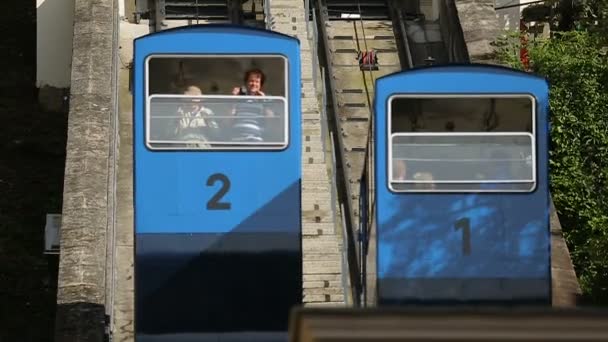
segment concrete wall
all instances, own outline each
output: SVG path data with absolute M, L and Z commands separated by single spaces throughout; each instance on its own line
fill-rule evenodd
M 70 98 L 62 215 L 61 239 L 55 332 L 55 342 L 104 342 L 105 317 L 112 303 L 112 293 L 105 292 L 111 287 L 113 270 L 105 268 L 113 263 L 106 260 L 112 258 L 112 241 L 114 221 L 114 208 L 116 133 L 116 82 L 118 63 L 118 11 L 117 0 L 75 0 L 74 17 L 72 67 L 70 85 Z M 61 21 L 60 16 L 54 20 Z
M 478 63 L 486 63 L 493 64 L 494 48 L 491 44 L 499 34 L 500 30 L 494 7 L 494 0 L 454 0 L 457 10 L 460 23 L 463 31 L 464 39 L 466 43 L 471 62 Z

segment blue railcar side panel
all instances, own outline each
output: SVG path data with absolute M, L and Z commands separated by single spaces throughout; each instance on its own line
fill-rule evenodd
M 453 66 L 428 68 L 395 74 L 378 79 L 376 85 L 375 126 L 378 137 L 375 141 L 377 248 L 377 296 L 380 304 L 467 302 L 529 302 L 550 303 L 551 294 L 548 165 L 548 86 L 545 79 L 506 69 L 481 66 Z M 388 98 L 395 94 L 515 94 L 533 94 L 537 104 L 536 119 L 537 187 L 532 193 L 396 193 L 389 190 L 387 183 L 387 142 Z M 456 221 L 464 218 L 470 219 L 471 254 L 462 255 L 462 231 L 455 228 Z
M 135 39 L 134 72 L 134 162 L 136 327 L 137 340 L 163 340 L 162 336 L 170 336 L 167 340 L 180 340 L 177 336 L 188 338 L 202 338 L 211 334 L 243 332 L 243 340 L 250 338 L 252 332 L 272 332 L 270 336 L 287 329 L 288 312 L 293 305 L 300 305 L 302 298 L 301 238 L 301 135 L 300 62 L 299 43 L 296 39 L 267 31 L 227 26 L 210 25 L 175 29 Z M 152 151 L 145 146 L 145 65 L 147 57 L 160 54 L 181 55 L 212 54 L 283 55 L 288 61 L 289 145 L 281 151 Z M 221 189 L 221 181 L 209 186 L 207 182 L 210 176 L 218 173 L 224 174 L 231 182 L 228 191 L 220 200 L 231 204 L 230 210 L 207 210 L 207 203 Z
M 298 46 L 296 41 L 281 36 L 273 37 L 255 33 L 243 34 L 250 30 L 234 29 L 223 32 L 202 33 L 198 30 L 158 34 L 136 40 L 136 50 L 135 95 L 143 94 L 145 59 L 149 56 L 163 51 L 167 54 L 259 54 L 280 53 L 289 57 L 289 113 L 290 117 L 289 146 L 285 151 L 207 152 L 151 152 L 141 143 L 144 139 L 143 132 L 144 96 L 136 96 L 134 106 L 135 113 L 136 169 L 135 181 L 138 210 L 137 233 L 164 233 L 169 224 L 174 225 L 170 232 L 194 233 L 199 232 L 229 232 L 246 217 L 254 214 L 262 205 L 300 181 L 301 160 L 297 157 L 301 154 L 300 87 Z M 219 191 L 220 183 L 213 187 L 206 186 L 207 178 L 214 173 L 224 173 L 231 181 L 231 186 L 223 201 L 232 202 L 231 211 L 206 211 L 207 200 Z M 289 219 L 286 212 L 280 219 Z M 251 228 L 265 231 L 271 228 Z M 144 184 L 154 184 L 154 186 L 140 186 Z

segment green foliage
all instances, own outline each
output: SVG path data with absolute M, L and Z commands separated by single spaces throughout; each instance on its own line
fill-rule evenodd
M 554 35 L 551 39 L 529 42 L 528 47 L 532 71 L 548 78 L 550 85 L 551 134 L 550 168 L 552 196 L 559 214 L 571 255 L 585 295 L 595 305 L 608 305 L 608 58 L 602 47 L 599 36 L 585 31 L 573 31 Z M 517 34 L 511 34 L 497 41 L 497 56 L 501 62 L 515 68 L 523 69 L 519 57 L 520 42 Z

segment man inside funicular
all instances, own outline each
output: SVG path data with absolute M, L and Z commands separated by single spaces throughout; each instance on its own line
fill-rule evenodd
M 233 113 L 237 118 L 233 124 L 233 141 L 246 141 L 259 142 L 264 141 L 267 136 L 276 130 L 273 123 L 268 120 L 276 115 L 263 101 L 257 101 L 249 100 L 238 104 L 233 108 Z M 264 73 L 259 68 L 246 71 L 243 79 L 245 86 L 233 87 L 232 95 L 251 96 L 266 96 L 262 89 L 266 78 Z
M 175 135 L 182 141 L 193 141 L 196 143 L 186 145 L 194 147 L 208 147 L 208 141 L 213 139 L 212 135 L 212 130 L 218 128 L 218 123 L 209 118 L 214 116 L 214 112 L 204 104 L 202 99 L 191 99 L 189 103 L 178 107 L 177 112 L 179 120 L 175 128 Z M 200 87 L 193 80 L 185 79 L 179 88 L 183 95 L 196 96 L 203 95 Z

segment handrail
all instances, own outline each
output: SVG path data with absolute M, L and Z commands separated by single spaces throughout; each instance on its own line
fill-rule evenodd
M 367 265 L 366 260 L 368 243 L 369 239 L 368 232 L 368 207 L 367 170 L 367 163 L 360 181 L 359 212 L 360 212 L 359 225 L 359 238 L 360 242 L 359 259 L 361 263 L 360 276 L 362 287 L 362 295 L 361 304 L 365 307 L 367 303 L 367 288 L 366 284 L 367 274 Z M 367 145 L 369 149 L 371 146 Z
M 399 55 L 400 54 L 402 58 L 400 58 L 402 67 L 402 69 L 409 69 L 414 67 L 414 62 L 412 56 L 405 26 L 405 19 L 401 10 L 397 8 L 391 8 L 391 13 L 397 17 L 393 20 L 393 24 L 397 24 L 397 35 L 400 39 L 401 47 Z M 389 3 L 392 4 L 392 2 Z
M 268 31 L 272 29 L 272 20 L 270 11 L 271 5 L 271 0 L 263 0 L 263 5 L 264 17 L 265 27 Z
M 448 53 L 449 63 L 470 63 L 469 55 L 463 32 L 458 18 L 456 6 L 453 0 L 446 0 L 444 1 L 440 1 L 440 11 L 439 22 L 441 33 Z

